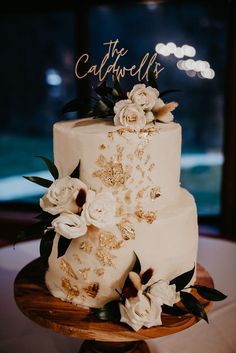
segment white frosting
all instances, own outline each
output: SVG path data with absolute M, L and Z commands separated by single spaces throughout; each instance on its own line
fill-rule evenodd
M 64 256 L 57 258 L 57 249 L 59 234 L 55 237 L 52 252 L 49 258 L 49 268 L 46 274 L 46 282 L 48 287 L 53 295 L 67 301 L 92 307 L 100 307 L 109 301 L 117 297 L 116 289 L 120 291 L 127 275 L 132 268 L 134 260 L 134 252 L 139 256 L 143 272 L 151 267 L 154 271 L 154 280 L 162 279 L 168 281 L 181 274 L 192 269 L 196 261 L 198 242 L 197 211 L 193 197 L 179 186 L 181 144 L 181 127 L 177 123 L 148 125 L 148 130 L 139 133 L 121 130 L 108 121 L 97 119 L 84 119 L 80 121 L 61 122 L 54 125 L 54 146 L 55 162 L 59 170 L 60 177 L 70 175 L 80 161 L 81 165 L 80 178 L 88 187 L 99 193 L 111 192 L 114 196 L 116 213 L 113 224 L 105 225 L 100 224 L 100 228 L 90 225 L 85 235 L 72 240 Z

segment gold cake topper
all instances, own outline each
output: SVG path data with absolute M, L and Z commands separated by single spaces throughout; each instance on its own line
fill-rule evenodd
M 116 77 L 118 81 L 122 78 L 128 73 L 131 77 L 137 77 L 138 81 L 148 80 L 148 74 L 151 68 L 156 78 L 157 78 L 159 73 L 163 70 L 163 68 L 159 70 L 160 63 L 156 62 L 157 53 L 152 54 L 152 55 L 148 52 L 145 54 L 139 64 L 140 65 L 133 65 L 129 67 L 121 66 L 119 62 L 121 58 L 127 54 L 128 50 L 124 48 L 118 49 L 119 40 L 118 39 L 114 40 L 111 40 L 102 44 L 107 47 L 107 51 L 101 61 L 100 65 L 95 64 L 90 66 L 86 72 L 82 72 L 81 65 L 88 64 L 90 56 L 86 53 L 80 56 L 76 63 L 75 70 L 76 77 L 80 79 L 85 78 L 89 74 L 93 74 L 94 76 L 98 76 L 100 82 L 107 78 L 107 74 L 112 74 Z

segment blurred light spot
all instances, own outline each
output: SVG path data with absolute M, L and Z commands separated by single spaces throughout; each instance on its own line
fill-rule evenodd
M 62 79 L 60 75 L 58 74 L 57 70 L 53 69 L 48 69 L 46 72 L 46 81 L 48 85 L 57 86 L 61 84 L 62 83 Z

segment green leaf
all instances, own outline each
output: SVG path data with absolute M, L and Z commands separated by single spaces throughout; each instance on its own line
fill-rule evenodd
M 163 305 L 162 306 L 162 312 L 170 315 L 179 316 L 186 315 L 184 314 L 188 313 L 187 311 L 182 309 L 175 304 L 172 306 L 170 306 L 165 304 Z
M 22 176 L 26 179 L 30 181 L 39 185 L 47 188 L 50 187 L 53 182 L 53 181 L 45 179 L 40 177 L 34 176 Z
M 61 235 L 59 239 L 58 246 L 58 254 L 57 256 L 58 258 L 64 255 L 70 244 L 72 240 L 73 239 L 68 239 Z
M 110 110 L 110 109 L 108 105 L 107 105 L 102 99 L 95 103 L 95 105 L 93 107 L 93 111 L 95 116 L 101 115 L 106 113 L 111 111 Z
M 154 70 L 149 69 L 148 74 L 148 81 L 150 86 L 154 88 L 158 89 L 157 83 L 157 79 L 153 71 Z
M 36 222 L 29 226 L 25 229 L 21 231 L 21 232 L 17 234 L 14 244 L 15 244 L 20 241 L 33 238 L 33 237 L 41 235 L 41 234 L 44 229 L 44 223 L 42 222 Z
M 199 318 L 199 317 L 202 318 L 208 323 L 208 318 L 203 305 L 190 293 L 181 291 L 180 294 L 181 300 L 186 309 L 195 316 Z
M 106 81 L 107 80 L 103 80 L 101 84 L 95 88 L 95 92 L 102 98 L 112 94 L 112 88 L 107 86 Z
M 136 253 L 134 251 L 135 258 L 135 262 L 133 267 L 131 271 L 135 272 L 139 274 L 140 274 L 141 270 L 141 264 L 138 257 Z
M 204 286 L 198 285 L 194 285 L 190 287 L 193 288 L 195 288 L 200 296 L 205 299 L 207 300 L 214 301 L 219 301 L 223 300 L 227 298 L 227 296 L 221 292 L 213 288 L 211 288 Z
M 79 160 L 78 164 L 74 170 L 71 174 L 70 177 L 73 178 L 78 178 L 79 180 L 80 174 L 80 162 Z
M 54 163 L 47 158 L 42 156 L 35 156 L 38 158 L 42 159 L 43 161 L 46 165 L 49 171 L 54 178 L 55 179 L 57 179 L 59 175 L 57 168 Z
M 35 218 L 40 220 L 40 221 L 46 225 L 50 225 L 51 223 L 58 215 L 53 215 L 47 212 L 43 211 L 40 214 L 35 217 Z
M 186 286 L 191 280 L 193 276 L 195 269 L 195 265 L 192 270 L 186 272 L 178 276 L 171 280 L 169 284 L 171 285 L 174 284 L 176 285 L 176 292 L 177 292 L 185 288 Z
M 62 115 L 69 112 L 75 112 L 80 110 L 84 110 L 89 104 L 89 99 L 83 99 L 83 103 L 79 98 L 75 98 L 64 105 L 60 112 L 61 116 Z
M 40 244 L 40 254 L 43 261 L 47 266 L 49 256 L 50 256 L 52 250 L 53 242 L 55 235 L 56 234 L 54 230 L 49 230 L 42 236 Z
M 95 308 L 91 309 L 92 314 L 98 319 L 103 321 L 107 321 L 120 322 L 121 317 L 119 307 L 119 301 L 115 300 L 113 300 L 105 305 L 101 308 Z

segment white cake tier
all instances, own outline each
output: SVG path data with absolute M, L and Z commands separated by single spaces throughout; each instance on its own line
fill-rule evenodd
M 118 297 L 116 290 L 120 291 L 127 275 L 133 265 L 135 257 L 134 252 L 139 256 L 143 271 L 151 267 L 154 271 L 153 280 L 163 279 L 169 280 L 193 268 L 196 261 L 198 238 L 197 216 L 195 203 L 193 197 L 185 189 L 180 189 L 178 196 L 172 204 L 158 212 L 157 219 L 150 224 L 134 217 L 128 220 L 117 218 L 117 224 L 102 230 L 91 227 L 86 235 L 77 239 L 73 239 L 64 256 L 57 258 L 57 245 L 59 236 L 55 236 L 52 252 L 49 258 L 49 268 L 46 274 L 46 282 L 48 287 L 53 295 L 67 301 L 92 307 L 99 307 L 111 300 Z
M 172 122 L 168 124 L 158 123 L 156 125 L 150 124 L 139 133 L 130 131 L 124 128 L 114 126 L 112 121 L 92 118 L 73 121 L 61 122 L 54 124 L 54 151 L 55 163 L 59 170 L 60 177 L 70 175 L 79 162 L 81 163 L 80 178 L 88 187 L 98 192 L 108 190 L 116 196 L 117 202 L 117 210 L 118 214 L 133 212 L 136 208 L 152 211 L 156 211 L 169 205 L 178 195 L 179 188 L 181 145 L 181 125 Z

